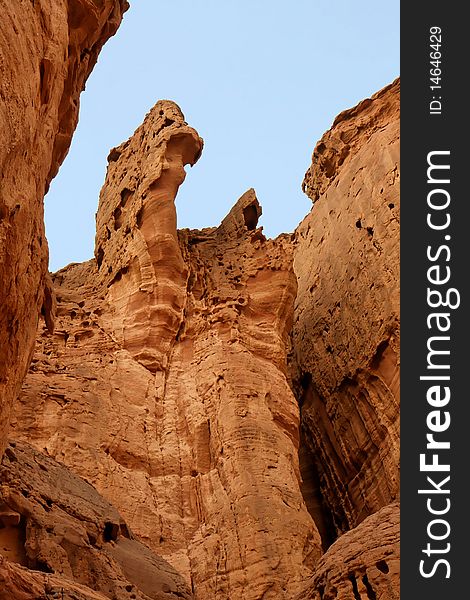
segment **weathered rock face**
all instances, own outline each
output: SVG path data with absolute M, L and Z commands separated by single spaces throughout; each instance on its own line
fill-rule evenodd
M 304 180 L 304 189 L 314 202 L 314 208 L 297 229 L 294 266 L 298 284 L 293 331 L 294 369 L 299 389 L 303 435 L 312 461 L 318 470 L 318 483 L 330 521 L 331 541 L 398 497 L 399 473 L 399 219 L 399 81 L 337 117 L 332 128 L 316 146 L 311 167 Z
M 44 306 L 36 350 L 10 425 L 15 442 L 6 450 L 0 474 L 0 599 L 64 598 L 74 600 L 193 598 L 200 600 L 398 599 L 398 465 L 398 182 L 399 176 L 398 81 L 340 116 L 318 144 L 303 185 L 315 205 L 294 234 L 267 241 L 257 223 L 262 211 L 253 189 L 245 192 L 218 228 L 177 231 L 174 200 L 188 166 L 198 161 L 204 143 L 173 102 L 160 101 L 129 140 L 111 151 L 98 211 L 95 259 L 67 267 L 46 280 L 41 201 L 46 187 L 66 151 L 75 124 L 77 96 L 102 44 L 118 25 L 125 2 L 62 1 L 52 10 L 47 2 L 26 4 L 22 36 L 32 35 L 36 43 L 19 53 L 17 78 L 24 87 L 0 115 L 12 142 L 0 157 L 4 166 L 0 229 L 7 287 L 0 333 L 5 339 L 1 376 L 0 453 L 12 399 L 27 365 L 38 308 Z M 36 92 L 18 136 L 10 125 L 24 98 L 31 99 Z M 15 208 L 15 182 L 23 176 L 25 200 Z M 3 96 L 14 80 L 12 68 L 0 85 Z M 39 240 L 26 258 L 22 244 L 31 238 Z M 18 14 L 8 9 L 5 15 L 18 30 Z M 69 47 L 65 64 L 58 59 L 66 41 Z M 42 28 L 52 35 L 40 41 Z
M 14 562 L 10 562 L 0 554 L 0 600 L 107 600 L 107 597 L 86 587 L 60 576 L 30 570 Z
M 128 5 L 125 0 L 37 0 L 33 2 L 15 2 L 0 0 L 1 23 L 0 28 L 0 279 L 0 348 L 0 458 L 3 453 L 11 406 L 26 373 L 33 349 L 39 313 L 42 309 L 50 329 L 53 325 L 53 299 L 48 271 L 48 250 L 44 233 L 43 206 L 44 195 L 67 152 L 78 117 L 79 95 L 104 43 L 116 30 Z
M 300 492 L 299 453 L 299 408 L 287 381 L 287 350 L 296 290 L 290 234 L 267 241 L 257 223 L 261 210 L 253 189 L 244 194 L 218 228 L 177 231 L 174 198 L 184 175 L 184 165 L 196 162 L 203 144 L 196 132 L 187 126 L 179 109 L 170 102 L 159 102 L 130 140 L 112 151 L 97 217 L 96 259 L 67 267 L 53 277 L 58 301 L 57 326 L 53 337 L 42 327 L 32 365 L 14 415 L 13 436 L 28 440 L 94 484 L 100 493 L 115 504 L 138 537 L 185 575 L 197 599 L 288 599 L 303 587 L 321 554 L 321 539 Z
M 129 351 L 134 358 L 153 373 L 163 373 L 167 359 L 184 318 L 184 310 L 187 299 L 189 268 L 184 261 L 178 238 L 174 200 L 180 185 L 185 179 L 185 165 L 193 165 L 201 154 L 203 142 L 196 132 L 185 124 L 183 114 L 173 102 L 159 102 L 147 116 L 144 122 L 131 139 L 110 152 L 106 181 L 101 193 L 97 216 L 96 257 L 100 282 L 108 289 L 109 301 L 112 308 L 110 328 L 123 348 Z
M 399 505 L 390 504 L 367 518 L 357 527 L 341 536 L 322 557 L 310 582 L 295 600 L 370 600 L 375 599 L 400 600 L 399 577 Z
M 111 598 L 115 600 L 169 600 L 192 597 L 190 590 L 173 568 L 134 538 L 127 525 L 115 509 L 98 494 L 94 488 L 65 468 L 28 445 L 15 442 L 7 447 L 0 470 L 0 552 L 10 563 L 0 561 L 0 598 L 41 598 L 54 597 L 54 589 L 60 596 L 61 586 L 72 593 L 79 585 L 84 598 Z M 54 573 L 54 577 L 49 582 L 49 575 L 42 575 Z

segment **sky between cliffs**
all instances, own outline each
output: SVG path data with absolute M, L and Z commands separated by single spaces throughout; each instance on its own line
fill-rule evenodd
M 201 160 L 190 169 L 177 197 L 178 227 L 199 228 L 218 225 L 241 194 L 253 186 L 264 211 L 259 223 L 268 237 L 293 230 L 312 207 L 300 187 L 309 164 L 315 143 L 330 126 L 336 115 L 391 82 L 399 73 L 399 1 L 349 0 L 133 0 L 117 35 L 108 41 L 81 97 L 80 121 L 69 153 L 46 198 L 46 229 L 50 250 L 50 271 L 54 271 L 71 262 L 80 262 L 93 256 L 96 213 L 100 188 L 104 181 L 109 149 L 129 138 L 158 99 L 173 99 L 181 108 L 187 121 L 204 139 L 205 145 Z

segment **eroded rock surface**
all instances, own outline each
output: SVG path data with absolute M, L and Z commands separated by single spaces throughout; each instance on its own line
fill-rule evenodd
M 294 366 L 301 406 L 303 435 L 310 459 L 310 465 L 316 465 L 319 486 L 330 529 L 330 542 L 343 532 L 355 527 L 365 518 L 398 498 L 399 476 L 399 126 L 399 82 L 397 81 L 355 107 L 340 114 L 315 148 L 312 164 L 304 179 L 304 189 L 315 205 L 296 231 L 294 267 L 298 283 L 293 330 Z
M 301 495 L 299 467 L 299 407 L 288 383 L 286 357 L 297 283 L 292 268 L 292 235 L 283 235 L 267 241 L 257 223 L 262 210 L 252 189 L 244 194 L 218 228 L 177 231 L 174 198 L 185 174 L 184 165 L 196 162 L 203 143 L 173 103 L 159 101 L 130 140 L 110 152 L 107 176 L 98 209 L 95 260 L 63 269 L 53 276 L 58 305 L 56 330 L 53 337 L 42 327 L 32 365 L 16 410 L 12 433 L 44 450 L 95 485 L 102 495 L 115 504 L 138 537 L 186 576 L 199 600 L 238 598 L 246 600 L 290 598 L 304 586 L 322 552 L 320 536 Z
M 128 5 L 124 0 L 43 0 L 15 2 L 0 0 L 0 173 L 0 348 L 0 458 L 5 445 L 11 405 L 19 390 L 27 370 L 33 349 L 39 314 L 42 309 L 51 330 L 53 326 L 54 302 L 48 270 L 48 251 L 44 232 L 43 197 L 67 152 L 78 117 L 79 95 L 103 45 L 116 30 Z
M 400 591 L 399 536 L 400 532 L 399 517 L 399 506 L 394 503 L 381 509 L 366 519 L 357 527 L 341 536 L 321 558 L 311 581 L 295 600 L 400 600 Z
M 0 560 L 0 598 L 61 598 L 61 587 L 65 588 L 70 598 L 111 598 L 115 600 L 173 600 L 192 597 L 190 590 L 175 570 L 166 562 L 136 540 L 126 523 L 112 505 L 101 497 L 94 488 L 65 467 L 24 443 L 12 442 L 6 449 L 0 471 L 0 551 L 4 560 Z
M 45 274 L 46 247 L 38 202 L 67 150 L 76 119 L 78 94 L 104 40 L 116 30 L 126 2 L 61 1 L 52 7 L 45 1 L 21 4 L 26 24 L 8 8 L 5 13 L 10 25 L 38 42 L 19 53 L 16 76 L 24 87 L 1 114 L 9 150 L 4 150 L 0 230 L 7 283 L 2 325 L 6 343 L 1 372 L 0 454 L 12 398 L 27 367 L 38 308 L 44 307 L 35 353 L 12 419 L 12 436 L 20 440 L 7 448 L 0 471 L 0 599 L 64 598 L 74 600 L 193 598 L 200 600 L 398 599 L 398 431 L 399 312 L 398 277 L 399 86 L 398 81 L 339 116 L 317 146 L 303 186 L 315 205 L 294 234 L 267 240 L 257 223 L 262 211 L 253 189 L 245 192 L 218 228 L 178 231 L 174 200 L 188 168 L 198 160 L 204 143 L 173 102 L 159 101 L 132 137 L 109 153 L 107 177 L 100 196 L 94 259 L 62 269 L 49 280 Z M 29 103 L 16 142 L 12 124 L 24 98 Z M 0 61 L 2 96 L 15 80 Z M 23 176 L 25 201 L 15 204 L 15 183 Z M 0 48 L 8 44 L 8 35 L 0 31 Z M 36 239 L 26 256 L 23 242 Z M 30 80 L 18 78 L 23 67 Z
M 0 554 L 0 600 L 107 600 L 107 597 L 88 588 L 63 577 L 30 570 L 14 562 L 10 562 Z

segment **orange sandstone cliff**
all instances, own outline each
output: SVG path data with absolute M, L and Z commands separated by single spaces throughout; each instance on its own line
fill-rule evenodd
M 44 230 L 43 199 L 51 180 L 56 174 L 67 152 L 78 118 L 79 96 L 106 40 L 115 33 L 128 4 L 123 0 L 50 0 L 23 1 L 0 0 L 0 225 L 0 457 L 3 453 L 11 407 L 28 368 L 35 341 L 39 312 L 43 312 L 50 331 L 53 327 L 54 300 L 48 270 L 48 253 Z
M 364 518 L 398 498 L 399 472 L 399 86 L 398 81 L 339 116 L 331 129 L 316 146 L 311 166 L 302 185 L 314 204 L 312 211 L 297 228 L 294 265 L 298 286 L 292 335 L 302 417 L 302 430 L 306 445 L 317 466 L 321 483 L 321 494 L 328 507 L 335 536 L 359 524 Z
M 55 298 L 49 273 L 47 244 L 44 233 L 43 197 L 67 152 L 78 118 L 79 96 L 106 40 L 116 32 L 128 4 L 123 0 L 43 0 L 9 2 L 1 0 L 0 34 L 0 420 L 0 509 L 0 600 L 31 600 L 59 598 L 63 600 L 148 599 L 191 598 L 191 591 L 181 577 L 168 563 L 137 541 L 122 517 L 88 484 L 63 466 L 25 444 L 13 442 L 7 447 L 7 435 L 12 408 L 30 363 L 35 343 L 39 314 L 43 314 L 49 332 L 54 328 Z
M 297 228 L 293 262 L 298 284 L 292 333 L 292 370 L 301 413 L 301 467 L 307 504 L 312 488 L 321 497 L 327 544 L 334 542 L 322 558 L 309 585 L 297 600 L 399 598 L 399 338 L 399 80 L 339 116 L 316 147 L 302 187 L 314 203 L 312 210 Z
M 65 1 L 20 3 L 23 15 L 4 7 L 21 40 L 36 80 L 2 58 L 2 131 L 10 132 L 13 151 L 2 150 L 1 243 L 3 287 L 0 445 L 6 449 L 0 469 L 0 600 L 61 598 L 80 600 L 128 599 L 267 600 L 394 600 L 399 598 L 398 416 L 399 332 L 398 278 L 399 160 L 399 81 L 340 115 L 316 147 L 303 185 L 314 207 L 294 233 L 267 240 L 258 224 L 262 209 L 253 190 L 246 191 L 219 226 L 200 230 L 178 230 L 174 200 L 188 168 L 200 158 L 204 143 L 173 102 L 159 101 L 130 139 L 111 151 L 97 214 L 95 257 L 85 263 L 70 265 L 48 278 L 42 216 L 43 193 L 66 152 L 77 117 L 77 96 L 102 44 L 118 26 L 125 2 Z M 11 125 L 22 112 L 8 82 L 31 87 L 24 131 Z M 44 315 L 31 361 L 37 316 L 42 306 Z M 29 363 L 29 371 L 10 416 L 10 409 Z M 16 212 L 8 208 L 21 189 L 22 199 Z M 12 42 L 1 26 L 1 48 Z M 27 43 L 30 34 L 42 47 Z
M 29 441 L 95 485 L 98 491 L 117 507 L 137 536 L 180 571 L 191 585 L 196 598 L 290 598 L 309 575 L 321 554 L 320 536 L 302 497 L 299 470 L 299 410 L 287 378 L 287 349 L 297 283 L 292 268 L 292 235 L 266 240 L 257 224 L 261 209 L 252 189 L 244 194 L 218 228 L 177 231 L 174 197 L 185 175 L 184 164 L 193 164 L 200 154 L 203 143 L 173 103 L 159 101 L 130 140 L 110 152 L 107 178 L 101 193 L 97 219 L 96 260 L 67 267 L 53 276 L 58 305 L 57 327 L 52 337 L 44 329 L 14 417 L 13 435 Z

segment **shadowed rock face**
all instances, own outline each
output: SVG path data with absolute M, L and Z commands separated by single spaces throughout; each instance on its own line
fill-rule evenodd
M 332 539 L 358 524 L 366 517 L 398 498 L 399 478 L 399 111 L 399 82 L 397 81 L 369 99 L 339 115 L 331 129 L 316 146 L 310 168 L 305 177 L 304 188 L 314 202 L 312 210 L 296 230 L 294 268 L 298 283 L 293 330 L 294 368 L 301 408 L 303 436 L 317 470 L 321 495 L 333 530 Z
M 34 2 L 15 2 L 0 0 L 0 167 L 0 307 L 0 458 L 5 444 L 11 406 L 27 371 L 33 349 L 39 314 L 42 309 L 49 328 L 53 327 L 54 302 L 48 270 L 48 250 L 44 232 L 43 199 L 51 180 L 55 175 L 67 152 L 78 117 L 79 95 L 104 43 L 117 29 L 128 4 L 123 0 L 38 0 Z
M 0 547 L 2 554 L 9 562 L 0 561 L 0 599 L 41 598 L 53 597 L 54 590 L 59 594 L 62 587 L 74 598 L 73 591 L 79 589 L 83 598 L 110 598 L 117 600 L 172 600 L 178 598 L 190 598 L 192 594 L 182 579 L 171 566 L 135 539 L 127 525 L 113 506 L 103 499 L 93 487 L 64 467 L 26 444 L 15 442 L 7 446 L 0 470 Z

